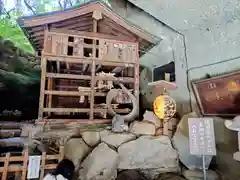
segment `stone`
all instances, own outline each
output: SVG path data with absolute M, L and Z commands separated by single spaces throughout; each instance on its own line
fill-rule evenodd
M 140 171 L 134 170 L 126 170 L 121 172 L 120 172 L 117 177 L 116 180 L 148 180 L 140 173 L 138 172 Z
M 162 121 L 151 111 L 146 110 L 143 116 L 143 121 L 147 121 L 154 124 L 156 128 L 158 128 L 162 127 Z
M 136 139 L 136 135 L 129 133 L 115 133 L 105 130 L 101 132 L 100 133 L 101 141 L 107 144 L 116 148 L 117 148 L 122 144 L 133 140 Z
M 188 125 L 188 118 L 196 118 L 201 117 L 195 112 L 191 112 L 191 113 L 184 115 L 181 119 L 177 127 L 177 130 L 181 132 L 184 136 L 188 137 L 189 136 Z
M 88 154 L 91 150 L 91 148 L 84 142 L 82 138 L 73 138 L 69 140 L 68 140 L 64 147 L 64 153 L 65 157 L 73 161 L 74 164 L 76 168 L 79 167 L 79 166 L 81 162 Z
M 124 132 L 124 127 L 125 123 L 124 125 L 124 120 L 122 116 L 118 115 L 115 115 L 112 120 L 112 131 L 115 132 Z
M 142 122 L 137 121 L 133 122 L 130 126 L 130 132 L 137 135 L 155 135 L 155 131 L 156 131 L 155 125 L 152 124 L 147 122 Z
M 172 140 L 173 141 L 173 145 L 178 152 L 180 161 L 189 169 L 198 169 L 202 168 L 202 156 L 195 155 L 191 155 L 190 152 L 189 142 L 189 138 L 183 135 L 181 131 L 178 129 L 175 134 Z M 208 168 L 211 162 L 213 156 L 207 156 L 206 154 L 205 159 L 205 166 L 208 170 Z
M 178 174 L 174 173 L 166 173 L 161 175 L 157 178 L 155 179 L 157 180 L 186 180 L 186 179 Z
M 180 160 L 189 170 L 198 169 L 202 168 L 202 156 L 192 155 L 190 154 L 189 139 L 188 119 L 189 118 L 197 118 L 200 116 L 195 112 L 191 112 L 191 113 L 184 115 L 181 119 L 177 127 L 176 133 L 174 134 L 173 139 L 172 138 L 174 148 L 178 151 Z M 205 156 L 205 160 L 206 168 L 207 170 L 212 160 L 212 156 Z
M 183 172 L 183 176 L 188 180 L 203 180 L 204 178 L 203 171 L 193 170 L 184 170 Z M 218 174 L 215 171 L 209 170 L 207 172 L 207 180 L 219 180 L 220 178 Z
M 120 157 L 119 162 L 118 168 L 121 169 L 157 169 L 162 172 L 177 171 L 179 170 L 178 159 L 178 155 L 177 151 L 172 148 L 170 139 L 168 137 L 164 136 L 155 137 L 149 136 L 142 136 L 136 140 L 123 144 L 118 148 L 118 152 Z
M 176 172 L 176 168 L 174 166 L 172 169 L 170 168 L 169 167 L 167 172 L 166 169 L 162 168 L 152 169 L 141 169 L 139 170 L 144 176 L 145 177 L 149 180 L 156 180 L 159 176 L 161 174 L 166 174 L 168 172 Z M 179 170 L 180 172 L 180 169 Z
M 107 144 L 101 143 L 91 152 L 83 162 L 80 169 L 79 174 L 80 175 L 79 179 L 82 180 L 111 180 L 116 178 L 117 176 L 117 171 L 118 159 L 119 157 L 117 153 L 106 145 Z
M 158 128 L 157 130 L 156 128 L 155 136 L 158 136 L 163 135 L 163 128 Z
M 100 132 L 94 131 L 84 131 L 86 132 L 82 132 L 81 135 L 83 139 L 88 146 L 93 147 L 99 144 L 97 143 L 100 143 Z

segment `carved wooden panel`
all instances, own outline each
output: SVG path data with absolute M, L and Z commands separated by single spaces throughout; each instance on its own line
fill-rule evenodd
M 110 61 L 115 61 L 132 62 L 136 62 L 137 60 L 137 55 L 136 50 L 137 48 L 135 44 L 119 42 L 108 40 L 100 40 L 99 47 L 99 58 L 102 58 L 103 60 Z
M 194 92 L 201 111 L 203 115 L 208 115 L 231 116 L 235 116 L 240 114 L 240 72 L 235 72 L 237 73 L 233 73 L 203 80 L 196 81 L 192 83 L 193 85 Z

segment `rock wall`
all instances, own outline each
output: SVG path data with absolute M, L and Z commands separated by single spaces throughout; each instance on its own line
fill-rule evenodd
M 2 103 L 0 103 L 0 119 L 15 120 L 21 120 L 32 119 L 37 117 L 40 85 L 40 59 L 37 57 L 18 48 L 9 40 L 5 40 L 0 36 L 0 98 Z M 12 112 L 16 110 L 20 111 L 20 116 L 16 116 L 11 113 L 2 113 L 5 112 Z M 8 119 L 10 115 L 12 119 Z
M 65 157 L 73 161 L 76 167 L 76 171 L 78 172 L 79 180 L 105 180 L 116 179 L 120 172 L 128 170 L 136 170 L 144 177 L 149 180 L 157 178 L 160 174 L 168 172 L 180 172 L 178 160 L 178 154 L 176 150 L 174 150 L 171 144 L 171 140 L 166 136 L 155 136 L 155 125 L 147 122 L 134 122 L 134 125 L 130 126 L 129 132 L 119 133 L 115 133 L 108 130 L 104 130 L 99 132 L 91 131 L 83 132 L 80 138 L 70 138 L 65 145 Z M 143 131 L 143 126 L 152 126 L 147 128 Z
M 75 136 L 67 141 L 65 145 L 65 157 L 73 161 L 75 165 L 78 179 L 81 180 L 123 180 L 124 178 L 130 180 L 159 180 L 163 179 L 176 180 L 199 180 L 203 179 L 203 172 L 193 168 L 187 169 L 186 166 L 182 167 L 180 162 L 189 161 L 190 165 L 198 162 L 199 158 L 202 163 L 201 157 L 191 157 L 189 152 L 182 154 L 183 153 L 173 148 L 171 140 L 168 136 L 158 135 L 157 132 L 158 127 L 157 123 L 152 123 L 151 121 L 143 120 L 142 122 L 134 121 L 125 132 L 117 133 L 110 131 L 109 128 L 99 131 L 88 131 L 80 132 L 81 136 Z M 207 170 L 208 180 L 220 180 L 218 174 L 211 170 Z M 193 160 L 182 161 L 183 156 L 188 157 Z M 187 149 L 190 146 L 183 144 Z

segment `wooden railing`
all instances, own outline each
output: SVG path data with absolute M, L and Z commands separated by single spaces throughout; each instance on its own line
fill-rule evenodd
M 0 165 L 1 180 L 7 180 L 8 178 L 9 173 L 11 173 L 11 175 L 15 176 L 15 180 L 16 179 L 26 180 L 29 167 L 28 168 L 29 158 L 30 156 L 26 151 L 23 156 L 11 156 L 10 153 L 8 153 L 4 156 L 6 157 L 0 157 L 0 163 L 4 163 L 3 164 L 2 168 Z M 38 172 L 39 174 L 39 179 L 42 180 L 45 174 L 44 175 L 45 170 L 50 170 L 55 169 L 57 165 L 56 163 L 50 164 L 47 163 L 47 161 L 52 160 L 57 160 L 58 162 L 63 159 L 63 146 L 60 146 L 60 149 L 59 154 L 55 155 L 47 155 L 45 152 L 41 154 L 40 168 Z M 35 167 L 30 167 L 33 168 L 37 168 Z

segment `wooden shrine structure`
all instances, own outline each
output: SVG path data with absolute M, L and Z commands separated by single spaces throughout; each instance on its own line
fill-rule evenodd
M 159 42 L 159 38 L 155 37 L 130 23 L 115 13 L 106 5 L 99 1 L 93 1 L 79 7 L 68 9 L 64 11 L 60 11 L 46 14 L 39 16 L 24 17 L 19 20 L 20 25 L 42 58 L 41 63 L 42 72 L 40 97 L 39 104 L 39 116 L 38 123 L 43 123 L 47 122 L 52 123 L 106 123 L 110 122 L 112 118 L 107 112 L 106 97 L 109 90 L 113 88 L 117 88 L 114 82 L 116 81 L 121 83 L 134 94 L 138 102 L 139 96 L 139 57 L 147 51 L 154 45 Z M 128 106 L 129 102 L 120 98 L 121 103 L 116 101 L 112 106 L 116 113 L 120 113 L 128 114 L 132 108 Z

